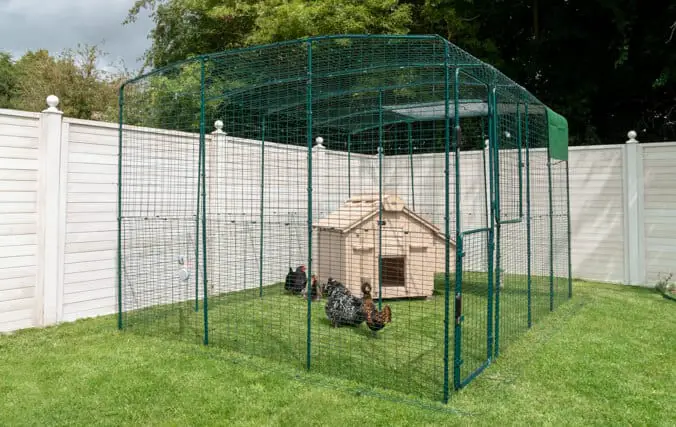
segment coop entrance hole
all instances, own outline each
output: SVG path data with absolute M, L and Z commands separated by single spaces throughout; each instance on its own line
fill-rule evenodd
M 382 287 L 405 287 L 405 257 L 382 257 Z

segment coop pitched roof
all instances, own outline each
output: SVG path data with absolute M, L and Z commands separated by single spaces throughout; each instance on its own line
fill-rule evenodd
M 345 233 L 357 227 L 374 216 L 378 214 L 380 199 L 378 194 L 367 194 L 355 196 L 349 199 L 338 209 L 313 225 L 317 228 L 334 230 Z M 399 196 L 383 194 L 382 199 L 382 207 L 383 211 L 389 211 L 393 212 L 400 211 L 419 222 L 429 229 L 433 233 L 443 238 L 443 235 L 437 226 L 417 214 L 406 207 L 404 202 Z

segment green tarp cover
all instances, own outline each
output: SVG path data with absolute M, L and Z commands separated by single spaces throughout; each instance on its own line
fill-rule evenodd
M 568 128 L 567 119 L 548 108 L 547 109 L 547 116 L 549 140 L 549 147 L 550 157 L 559 160 L 568 160 Z

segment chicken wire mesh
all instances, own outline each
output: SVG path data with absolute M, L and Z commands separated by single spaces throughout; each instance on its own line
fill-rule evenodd
M 470 383 L 503 349 L 572 294 L 567 161 L 567 131 L 565 120 L 489 65 L 436 36 L 347 36 L 318 37 L 195 57 L 126 82 L 120 92 L 119 295 L 119 329 L 177 337 L 276 360 L 337 377 L 422 397 L 447 401 L 451 391 Z

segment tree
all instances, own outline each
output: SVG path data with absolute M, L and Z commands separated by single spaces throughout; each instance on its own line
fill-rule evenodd
M 483 0 L 409 0 L 415 6 L 413 32 L 433 32 L 441 34 L 479 58 L 492 64 L 568 118 L 572 145 L 623 141 L 629 128 L 637 128 L 648 140 L 676 138 L 676 48 L 676 4 L 665 0 L 650 2 L 635 0 L 576 0 L 558 1 L 522 0 L 505 1 Z
M 676 138 L 676 3 L 666 0 L 647 2 L 640 0 L 500 0 L 141 0 L 136 0 L 126 21 L 131 23 L 142 9 L 149 9 L 157 25 L 151 34 L 152 45 L 146 54 L 146 66 L 158 67 L 199 54 L 314 35 L 341 33 L 437 33 L 498 69 L 568 118 L 572 145 L 621 142 L 629 128 L 636 128 L 644 140 Z
M 29 51 L 14 64 L 15 85 L 11 95 L 10 103 L 13 108 L 31 111 L 43 110 L 46 94 L 58 94 L 61 99 L 60 107 L 67 116 L 84 119 L 115 120 L 117 116 L 117 89 L 125 75 L 109 75 L 98 68 L 97 63 L 103 52 L 97 46 L 79 45 L 76 49 L 68 49 L 55 57 L 45 50 Z
M 411 6 L 394 0 L 199 0 L 137 0 L 124 23 L 132 23 L 143 9 L 148 9 L 156 24 L 151 33 L 152 44 L 145 56 L 145 66 L 150 67 L 159 67 L 197 55 L 256 44 L 261 44 L 310 36 L 337 33 L 406 33 L 412 19 Z
M 17 80 L 16 71 L 10 54 L 5 53 L 0 53 L 0 108 L 11 108 L 12 104 L 11 103 L 17 84 Z

